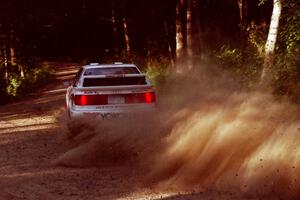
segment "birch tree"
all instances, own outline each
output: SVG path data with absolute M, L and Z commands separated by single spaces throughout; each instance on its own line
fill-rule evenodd
M 282 5 L 280 0 L 273 0 L 273 8 L 270 25 L 267 40 L 265 46 L 265 52 L 263 68 L 261 76 L 261 80 L 260 80 L 262 85 L 269 85 L 272 76 L 271 73 L 272 68 L 273 64 L 275 48 L 278 33 L 280 16 L 281 15 Z

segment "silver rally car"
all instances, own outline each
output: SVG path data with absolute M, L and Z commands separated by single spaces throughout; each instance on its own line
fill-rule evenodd
M 115 63 L 113 64 L 105 64 L 91 63 L 80 68 L 72 84 L 68 87 L 66 97 L 66 107 L 70 118 L 83 117 L 99 117 L 102 119 L 107 119 L 116 117 L 125 113 L 131 112 L 148 111 L 154 110 L 156 103 L 156 94 L 153 86 L 147 76 L 138 69 L 136 65 L 132 64 Z

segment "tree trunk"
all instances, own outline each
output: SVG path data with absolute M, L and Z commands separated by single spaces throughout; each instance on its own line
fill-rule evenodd
M 184 0 L 179 0 L 179 1 L 176 7 L 176 63 L 177 67 L 183 56 L 184 52 L 184 33 L 183 26 L 182 11 L 184 4 Z
M 247 1 L 243 0 L 238 0 L 239 14 L 240 19 L 239 20 L 240 33 L 240 37 L 242 48 L 244 48 L 245 44 L 246 37 L 245 36 L 246 23 L 247 9 Z
M 10 47 L 10 61 L 11 65 L 16 65 L 15 58 L 15 49 L 12 47 Z
M 0 63 L 0 97 L 2 94 L 6 94 L 7 81 L 6 74 L 6 69 L 4 65 L 5 55 L 4 49 L 4 45 L 2 46 L 1 44 L 0 55 L 0 60 L 1 58 Z
M 197 5 L 195 0 L 179 0 L 179 1 L 176 8 L 176 63 L 177 71 L 180 72 L 184 69 L 188 69 L 188 70 L 192 69 L 194 60 L 194 49 L 196 49 L 194 42 L 194 37 L 195 37 L 194 33 L 195 31 L 193 30 L 195 21 L 194 18 L 194 11 L 196 14 L 196 5 Z M 196 25 L 198 25 L 201 23 L 198 21 L 196 22 L 200 23 Z
M 111 19 L 113 31 L 113 45 L 115 57 L 118 59 L 119 55 L 117 54 L 119 54 L 118 39 L 117 25 L 116 18 L 115 5 L 113 0 L 112 2 Z
M 3 54 L 4 57 L 3 57 L 5 72 L 5 81 L 7 85 L 8 83 L 8 56 L 7 51 L 7 47 L 5 44 Z
M 168 25 L 166 21 L 164 21 L 164 27 L 166 36 L 168 39 L 168 50 L 170 62 L 172 67 L 176 66 L 175 65 L 175 62 L 173 56 L 171 44 L 170 39 L 170 35 Z
M 128 32 L 128 27 L 127 22 L 125 17 L 124 16 L 123 21 L 124 34 L 126 49 L 126 57 L 128 58 L 125 58 L 129 61 L 131 61 L 131 53 L 130 40 Z
M 274 55 L 275 48 L 278 30 L 279 26 L 279 22 L 282 8 L 281 1 L 279 0 L 273 0 L 273 8 L 271 20 L 269 30 L 268 36 L 265 47 L 265 55 L 264 59 L 263 70 L 261 76 L 261 84 L 264 85 L 269 86 L 270 82 L 271 82 L 272 76 L 271 70 L 273 65 Z
M 240 19 L 240 24 L 239 24 L 241 32 L 243 30 L 244 20 L 244 0 L 238 0 L 239 13 Z
M 193 66 L 193 58 L 192 37 L 192 0 L 187 0 L 186 18 L 186 37 L 187 45 L 186 43 L 187 53 L 187 69 L 191 69 Z
M 194 27 L 193 41 L 193 45 L 192 45 L 194 57 L 196 53 L 198 58 L 201 61 L 203 58 L 205 52 L 204 51 L 204 42 L 202 39 L 202 35 L 201 31 L 202 31 L 200 20 L 198 3 L 200 2 L 197 0 L 192 0 L 192 18 L 194 22 L 193 29 Z

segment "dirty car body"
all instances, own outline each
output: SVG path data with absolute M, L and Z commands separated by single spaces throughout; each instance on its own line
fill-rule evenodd
M 147 76 L 140 71 L 136 65 L 132 64 L 114 63 L 116 64 L 102 64 L 94 63 L 88 65 L 82 66 L 79 70 L 72 84 L 68 87 L 66 97 L 66 105 L 68 114 L 70 118 L 85 117 L 98 117 L 102 119 L 107 119 L 117 117 L 126 113 L 152 111 L 155 109 L 156 101 L 156 94 L 153 86 Z

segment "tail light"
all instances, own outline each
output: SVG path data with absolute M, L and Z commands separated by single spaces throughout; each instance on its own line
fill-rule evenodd
M 138 103 L 146 103 L 148 104 L 156 102 L 156 97 L 154 92 L 145 92 L 147 93 L 143 93 L 127 94 L 125 97 L 125 103 L 129 104 Z
M 110 103 L 112 102 L 108 100 L 110 97 L 110 99 L 116 96 L 123 98 L 125 98 L 124 99 L 123 103 L 128 104 L 146 103 L 148 104 L 155 103 L 156 101 L 156 96 L 154 92 L 148 92 L 144 93 L 135 93 L 129 94 L 115 95 L 77 95 L 73 96 L 73 100 L 75 105 L 81 106 L 94 105 L 100 105 L 113 104 L 115 103 Z
M 83 106 L 88 105 L 103 105 L 107 104 L 107 95 L 75 95 L 74 98 L 74 104 L 77 105 Z
M 155 94 L 154 92 L 146 92 L 148 93 L 144 93 L 145 104 L 146 103 L 154 103 L 156 101 Z

